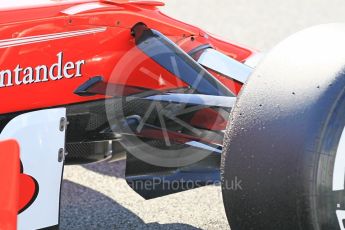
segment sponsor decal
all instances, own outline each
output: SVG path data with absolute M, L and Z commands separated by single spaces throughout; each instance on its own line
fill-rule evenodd
M 39 65 L 35 67 L 22 67 L 19 63 L 15 68 L 11 70 L 10 69 L 4 70 L 0 70 L 0 88 L 9 87 L 39 83 L 51 81 L 55 81 L 64 79 L 68 79 L 82 77 L 82 68 L 85 63 L 85 60 L 79 60 L 75 62 L 68 61 L 64 61 L 64 56 L 62 51 L 56 55 L 57 59 L 56 63 L 55 63 L 50 66 L 43 65 Z
M 28 175 L 23 172 L 24 171 L 22 162 L 20 162 L 20 167 L 19 188 L 19 194 L 20 194 L 19 198 L 19 202 L 18 213 L 21 213 L 31 206 L 36 199 L 39 191 L 39 186 L 37 181 L 33 177 Z

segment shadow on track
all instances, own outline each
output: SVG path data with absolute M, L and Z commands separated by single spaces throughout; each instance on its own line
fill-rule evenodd
M 65 230 L 80 229 L 84 230 L 95 229 L 99 230 L 106 229 L 106 230 L 115 229 L 181 229 L 193 230 L 198 229 L 190 225 L 174 223 L 170 224 L 148 223 L 143 222 L 139 217 L 113 200 L 103 194 L 78 184 L 65 180 L 64 179 L 62 188 L 61 207 L 61 217 L 60 229 Z

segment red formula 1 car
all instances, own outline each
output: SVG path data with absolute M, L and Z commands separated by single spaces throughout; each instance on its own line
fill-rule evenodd
M 221 182 L 226 212 L 232 229 L 345 229 L 345 160 L 344 107 L 345 103 L 344 50 L 345 26 L 341 24 L 320 26 L 298 33 L 280 44 L 262 60 L 262 55 L 256 51 L 224 41 L 202 30 L 171 18 L 160 12 L 158 8 L 165 4 L 155 1 L 101 0 L 47 0 L 23 4 L 4 0 L 0 10 L 0 186 L 0 229 L 58 229 L 61 179 L 64 164 L 79 164 L 126 159 L 126 179 L 129 186 L 146 199 L 153 198 Z

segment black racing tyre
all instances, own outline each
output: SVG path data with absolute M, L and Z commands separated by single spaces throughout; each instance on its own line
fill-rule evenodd
M 270 52 L 255 71 L 242 91 L 235 107 L 232 112 L 225 139 L 222 161 L 222 187 L 224 203 L 231 230 L 285 230 L 344 230 L 345 218 L 345 192 L 344 188 L 345 166 L 345 132 L 342 136 L 345 125 L 345 24 L 328 24 L 311 28 L 289 37 Z

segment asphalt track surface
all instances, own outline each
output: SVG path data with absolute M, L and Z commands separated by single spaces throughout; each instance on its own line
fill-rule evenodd
M 61 229 L 211 229 L 230 229 L 227 222 L 222 202 L 220 187 L 212 186 L 202 188 L 149 201 L 145 201 L 128 187 L 123 178 L 124 162 L 111 163 L 101 163 L 84 166 L 67 166 L 65 170 L 62 194 Z M 284 1 L 268 0 L 166 0 L 167 6 L 162 10 L 167 14 L 186 22 L 196 25 L 208 31 L 240 44 L 244 44 L 262 51 L 267 51 L 284 38 L 298 31 L 311 26 L 324 23 L 345 22 L 345 2 L 341 0 L 288 0 Z

